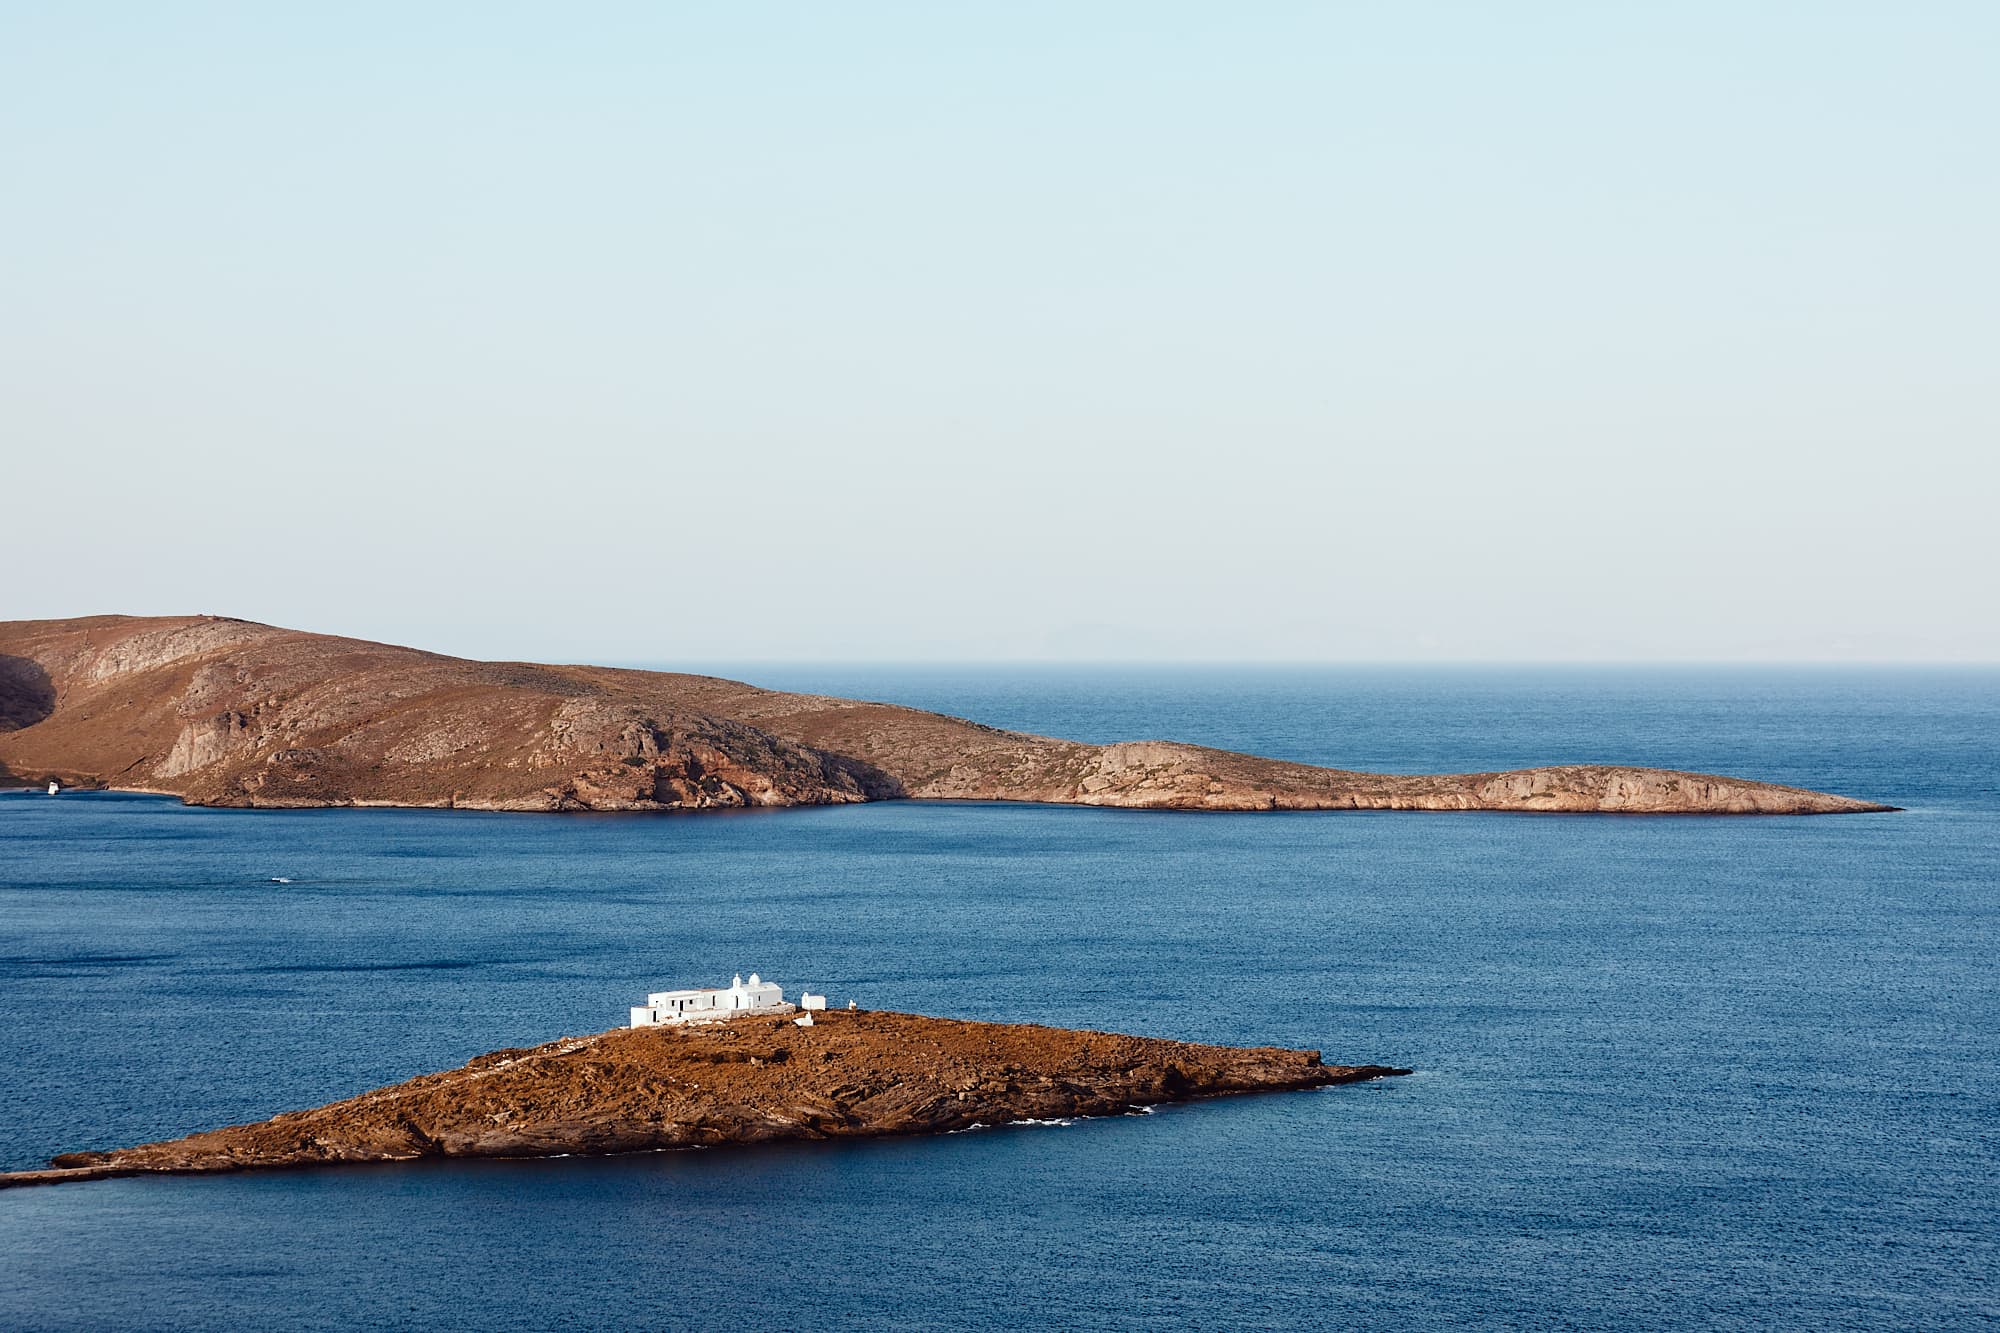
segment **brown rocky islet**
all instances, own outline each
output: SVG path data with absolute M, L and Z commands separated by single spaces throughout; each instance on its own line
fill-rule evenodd
M 46 1169 L 0 1175 L 0 1187 L 159 1173 L 194 1173 L 439 1158 L 593 1155 L 740 1144 L 932 1134 L 1029 1121 L 1126 1114 L 1143 1106 L 1252 1092 L 1300 1090 L 1410 1073 L 1394 1067 L 1326 1065 L 1315 1050 L 1228 1047 L 1035 1025 L 974 1022 L 891 1012 L 837 1010 L 818 1014 L 808 1028 L 787 1017 L 752 1017 L 695 1025 L 617 1030 L 480 1056 L 456 1070 L 430 1074 L 314 1109 L 128 1149 L 63 1153 Z

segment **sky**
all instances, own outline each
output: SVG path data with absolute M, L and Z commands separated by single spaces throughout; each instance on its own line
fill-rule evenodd
M 212 612 L 477 656 L 573 661 L 2000 661 L 2000 171 L 2000 7 L 1989 3 L 1044 4 L 34 4 L 0 0 L 0 547 L 0 618 Z

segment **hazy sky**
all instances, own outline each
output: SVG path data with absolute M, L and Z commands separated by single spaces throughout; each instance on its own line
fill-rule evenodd
M 209 611 L 480 655 L 586 660 L 911 659 L 2000 659 L 2000 4 L 1974 3 L 1322 4 L 52 4 L 0 4 L 0 618 Z

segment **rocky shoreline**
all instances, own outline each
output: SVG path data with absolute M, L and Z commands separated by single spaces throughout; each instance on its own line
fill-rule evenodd
M 1505 772 L 1403 775 L 1323 768 L 1156 739 L 1097 745 L 1018 733 L 896 705 L 781 692 L 706 676 L 593 667 L 484 662 L 222 618 L 101 616 L 75 620 L 0 622 L 0 782 L 165 792 L 192 804 L 258 808 L 397 806 L 505 811 L 664 811 L 837 804 L 894 799 L 994 801 L 1205 811 L 1393 810 L 1661 814 L 1809 814 L 1883 812 L 1893 806 L 1747 779 L 1631 766 L 1568 764 Z
M 1317 1051 L 1213 1046 L 1098 1032 L 945 1019 L 893 1012 L 831 1011 L 806 1028 L 787 1017 L 751 1017 L 684 1027 L 622 1029 L 480 1056 L 459 1069 L 423 1076 L 322 1107 L 134 1148 L 62 1154 L 46 1169 L 0 1174 L 0 1188 L 159 1173 L 185 1174 L 454 1157 L 509 1158 L 612 1154 L 737 1144 L 947 1133 L 979 1126 L 1123 1114 L 1151 1105 L 1262 1091 L 1300 1090 L 1411 1073 L 1396 1067 L 1325 1065 Z

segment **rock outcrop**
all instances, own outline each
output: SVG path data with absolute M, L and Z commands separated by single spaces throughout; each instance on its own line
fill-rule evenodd
M 1411 1072 L 1387 1066 L 1328 1066 L 1317 1051 L 1226 1047 L 1027 1025 L 968 1022 L 897 1013 L 831 1011 L 806 1028 L 787 1018 L 750 1017 L 699 1026 L 627 1029 L 480 1056 L 458 1070 L 428 1075 L 315 1109 L 129 1149 L 62 1154 L 45 1170 L 0 1174 L 0 1187 L 162 1172 L 191 1173 L 449 1157 L 520 1157 L 615 1153 L 775 1141 L 929 1134 L 1027 1121 L 1124 1114 L 1154 1104 L 1250 1092 L 1307 1089 Z
M 1888 806 L 1785 786 L 1646 768 L 1568 765 L 1497 774 L 1385 775 L 1321 768 L 1165 741 L 1091 745 L 994 729 L 966 720 L 896 706 L 780 692 L 705 676 L 588 667 L 482 662 L 214 617 L 110 618 L 0 622 L 0 778 L 168 792 L 196 804 L 269 807 L 380 804 L 502 810 L 677 810 L 829 804 L 896 798 L 1038 802 L 1185 810 L 1497 810 L 1559 812 L 1803 814 L 1889 810 Z

